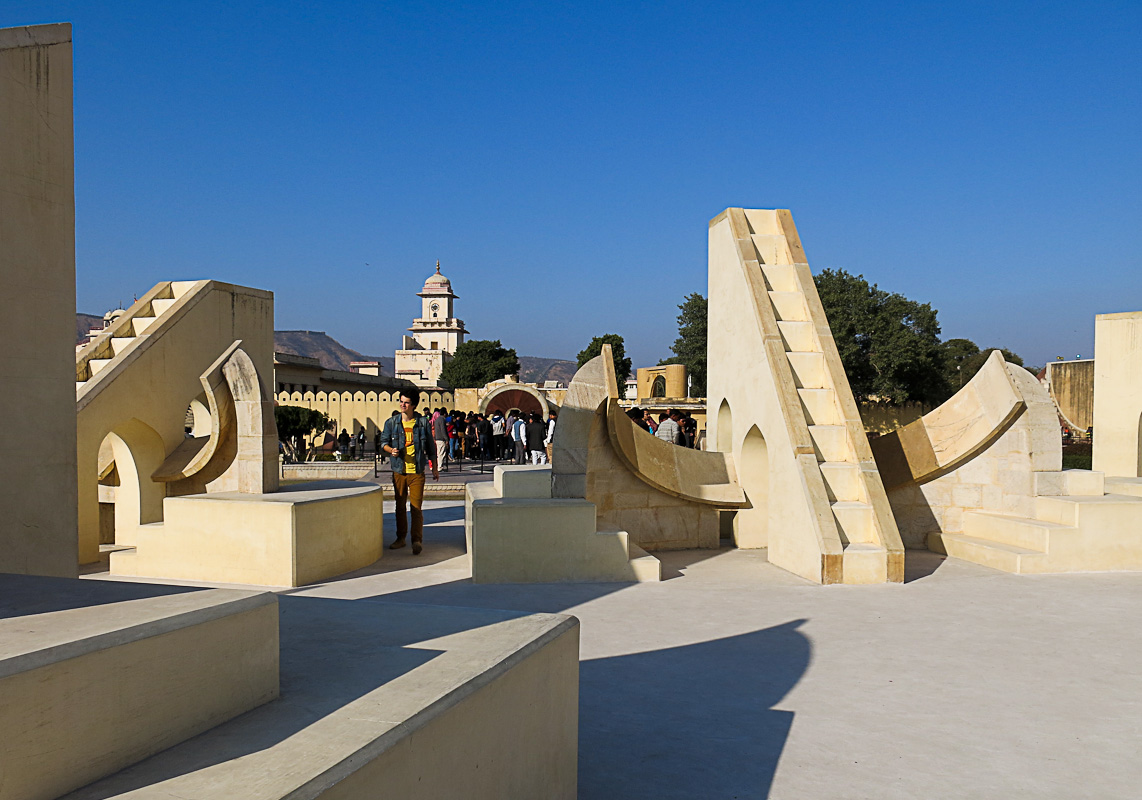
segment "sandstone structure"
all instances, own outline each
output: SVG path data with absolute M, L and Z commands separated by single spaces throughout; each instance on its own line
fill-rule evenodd
M 1117 479 L 1142 479 L 1142 312 L 1097 315 L 1095 323 L 1094 429 L 1093 468 Z M 1130 486 L 1132 481 L 1119 481 L 1122 487 Z
M 438 260 L 435 273 L 428 278 L 418 296 L 422 299 L 422 315 L 414 320 L 409 330 L 413 336 L 404 336 L 402 348 L 395 353 L 396 377 L 410 380 L 418 386 L 430 388 L 439 388 L 439 378 L 445 365 L 467 334 L 463 321 L 454 316 L 454 302 L 458 296 L 454 294 L 450 280 L 440 273 L 440 265 Z
M 709 224 L 709 286 L 708 403 L 711 425 L 709 448 L 731 454 L 750 506 L 736 514 L 734 536 L 739 547 L 767 547 L 771 562 L 817 583 L 874 583 L 903 580 L 904 551 L 872 452 L 789 211 L 729 208 Z

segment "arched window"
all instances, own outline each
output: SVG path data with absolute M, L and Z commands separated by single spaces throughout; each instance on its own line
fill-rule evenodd
M 659 375 L 654 378 L 652 385 L 650 397 L 655 398 L 662 398 L 666 396 L 666 383 L 664 375 Z

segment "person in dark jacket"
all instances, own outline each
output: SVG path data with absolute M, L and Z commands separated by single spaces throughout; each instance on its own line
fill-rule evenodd
M 524 444 L 530 456 L 531 464 L 536 465 L 547 464 L 547 457 L 545 444 L 546 434 L 546 427 L 539 414 L 532 412 L 528 418 L 528 422 L 524 428 Z
M 390 545 L 390 549 L 404 548 L 409 530 L 405 504 L 411 507 L 412 552 L 415 556 L 422 551 L 423 518 L 423 499 L 426 467 L 430 467 L 435 481 L 439 479 L 436 448 L 428 418 L 415 412 L 420 390 L 413 388 L 400 389 L 399 402 L 399 413 L 387 420 L 381 435 L 382 450 L 389 455 L 396 503 L 396 540 Z

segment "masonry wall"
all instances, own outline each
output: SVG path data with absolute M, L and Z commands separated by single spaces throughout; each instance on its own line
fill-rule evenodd
M 0 359 L 0 416 L 8 423 L 0 448 L 0 572 L 61 576 L 77 575 L 76 406 L 73 359 L 75 306 L 74 205 L 71 26 L 60 24 L 0 30 L 0 338 L 5 343 Z
M 1142 477 L 1142 312 L 1100 315 L 1096 316 L 1093 469 L 1114 477 Z

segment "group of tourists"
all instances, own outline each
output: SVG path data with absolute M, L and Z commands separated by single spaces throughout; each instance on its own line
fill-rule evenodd
M 550 449 L 556 418 L 555 412 L 551 412 L 546 424 L 538 413 L 525 414 L 513 408 L 506 415 L 497 409 L 487 414 L 472 412 L 466 413 L 441 407 L 433 410 L 425 409 L 442 464 L 463 459 L 476 459 L 488 461 L 511 461 L 516 464 L 532 463 L 539 464 L 549 463 Z
M 659 414 L 656 422 L 654 415 L 637 406 L 627 410 L 628 416 L 642 429 L 669 443 L 689 448 L 697 448 L 697 421 L 692 417 L 691 412 L 674 409 Z

